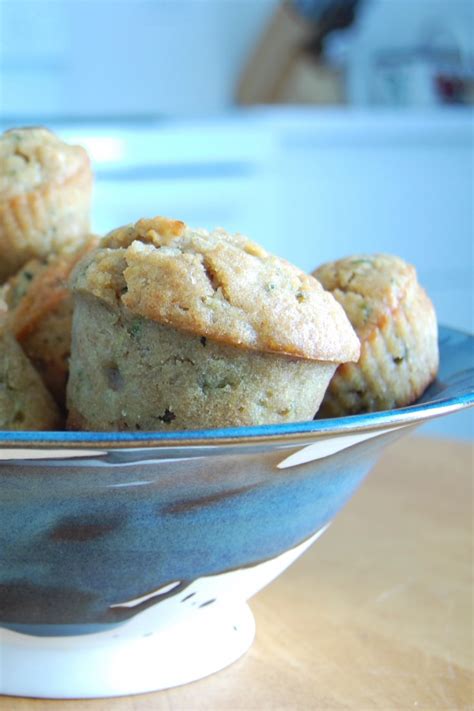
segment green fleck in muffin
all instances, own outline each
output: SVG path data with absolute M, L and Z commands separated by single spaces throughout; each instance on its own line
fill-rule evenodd
M 436 376 L 439 362 L 436 315 L 433 305 L 425 292 L 418 283 L 415 269 L 398 257 L 378 254 L 348 257 L 319 267 L 312 273 L 343 307 L 361 341 L 361 355 L 358 363 L 347 363 L 340 366 L 330 384 L 319 413 L 322 417 L 390 409 L 406 405 L 417 399 Z
M 229 235 L 222 231 L 192 230 L 183 223 L 159 217 L 111 232 L 98 249 L 83 259 L 71 279 L 75 302 L 68 397 L 69 428 L 99 430 L 172 430 L 261 424 L 311 419 L 338 364 L 359 357 L 359 342 L 340 305 L 313 279 L 285 261 L 271 255 L 241 235 Z

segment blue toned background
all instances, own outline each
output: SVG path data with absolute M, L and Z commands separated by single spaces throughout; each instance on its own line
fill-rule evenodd
M 315 50 L 314 38 L 330 0 L 296 2 L 301 32 L 282 14 L 278 0 L 0 0 L 0 123 L 3 129 L 14 124 L 47 123 L 67 138 L 85 143 L 93 158 L 97 175 L 93 226 L 99 233 L 144 215 L 160 213 L 187 220 L 189 224 L 242 231 L 307 270 L 326 260 L 358 251 L 393 251 L 415 264 L 421 280 L 435 302 L 441 323 L 473 331 L 474 146 L 472 104 L 474 97 L 473 1 L 465 0 L 359 0 L 351 26 L 329 33 Z M 429 431 L 467 438 L 473 436 L 473 417 L 466 413 L 429 424 Z M 261 79 L 261 86 L 248 88 L 255 77 Z M 274 57 L 288 59 L 280 66 Z M 261 53 L 252 61 L 257 46 Z

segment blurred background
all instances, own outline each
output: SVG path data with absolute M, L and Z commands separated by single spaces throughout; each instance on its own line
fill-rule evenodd
M 93 226 L 99 233 L 146 215 L 163 214 L 210 228 L 218 225 L 245 233 L 308 271 L 327 260 L 359 252 L 394 252 L 416 265 L 420 279 L 435 302 L 441 323 L 473 331 L 474 221 L 474 0 L 113 0 L 0 0 L 0 128 L 43 123 L 89 148 L 97 172 Z M 473 438 L 473 417 L 463 413 L 428 425 L 431 432 Z

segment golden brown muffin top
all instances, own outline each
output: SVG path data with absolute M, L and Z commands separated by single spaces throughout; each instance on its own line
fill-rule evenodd
M 414 289 L 421 289 L 418 283 L 415 268 L 397 256 L 382 254 L 356 255 L 325 264 L 316 269 L 313 274 L 327 290 L 331 292 L 343 307 L 352 324 L 360 336 L 366 335 L 376 328 L 382 327 L 387 318 L 391 318 L 403 300 L 405 300 Z
M 70 296 L 68 283 L 71 272 L 82 257 L 96 247 L 98 243 L 98 237 L 89 235 L 79 249 L 72 253 L 53 256 L 46 260 L 32 259 L 13 277 L 3 286 L 0 295 L 0 306 L 3 299 L 8 309 L 9 327 L 20 342 L 34 331 L 40 322 Z
M 191 229 L 182 222 L 156 216 L 111 232 L 96 251 L 82 261 L 73 278 L 74 290 L 91 294 L 111 304 L 120 304 L 139 316 L 211 339 L 222 344 L 310 359 L 337 362 L 356 361 L 359 356 L 359 342 L 343 310 L 333 297 L 314 279 L 284 260 L 267 253 L 263 248 L 239 234 L 230 235 L 220 228 L 210 233 L 202 229 Z
M 41 127 L 11 129 L 0 135 L 0 198 L 7 198 L 29 192 L 48 183 L 60 184 L 83 169 L 89 169 L 89 159 L 85 150 L 81 147 L 65 143 L 49 130 Z

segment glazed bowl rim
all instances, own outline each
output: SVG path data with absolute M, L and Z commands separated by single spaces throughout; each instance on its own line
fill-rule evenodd
M 200 446 L 211 447 L 228 444 L 289 443 L 303 439 L 325 437 L 418 424 L 424 421 L 464 409 L 474 405 L 474 369 L 467 371 L 468 383 L 460 388 L 446 388 L 447 393 L 438 393 L 431 398 L 402 408 L 340 417 L 282 424 L 168 432 L 98 432 L 64 431 L 59 432 L 15 431 L 0 431 L 0 452 L 3 448 L 68 449 L 140 449 L 178 447 L 183 448 Z M 448 337 L 463 337 L 474 352 L 474 335 L 450 327 L 440 326 L 440 334 Z

